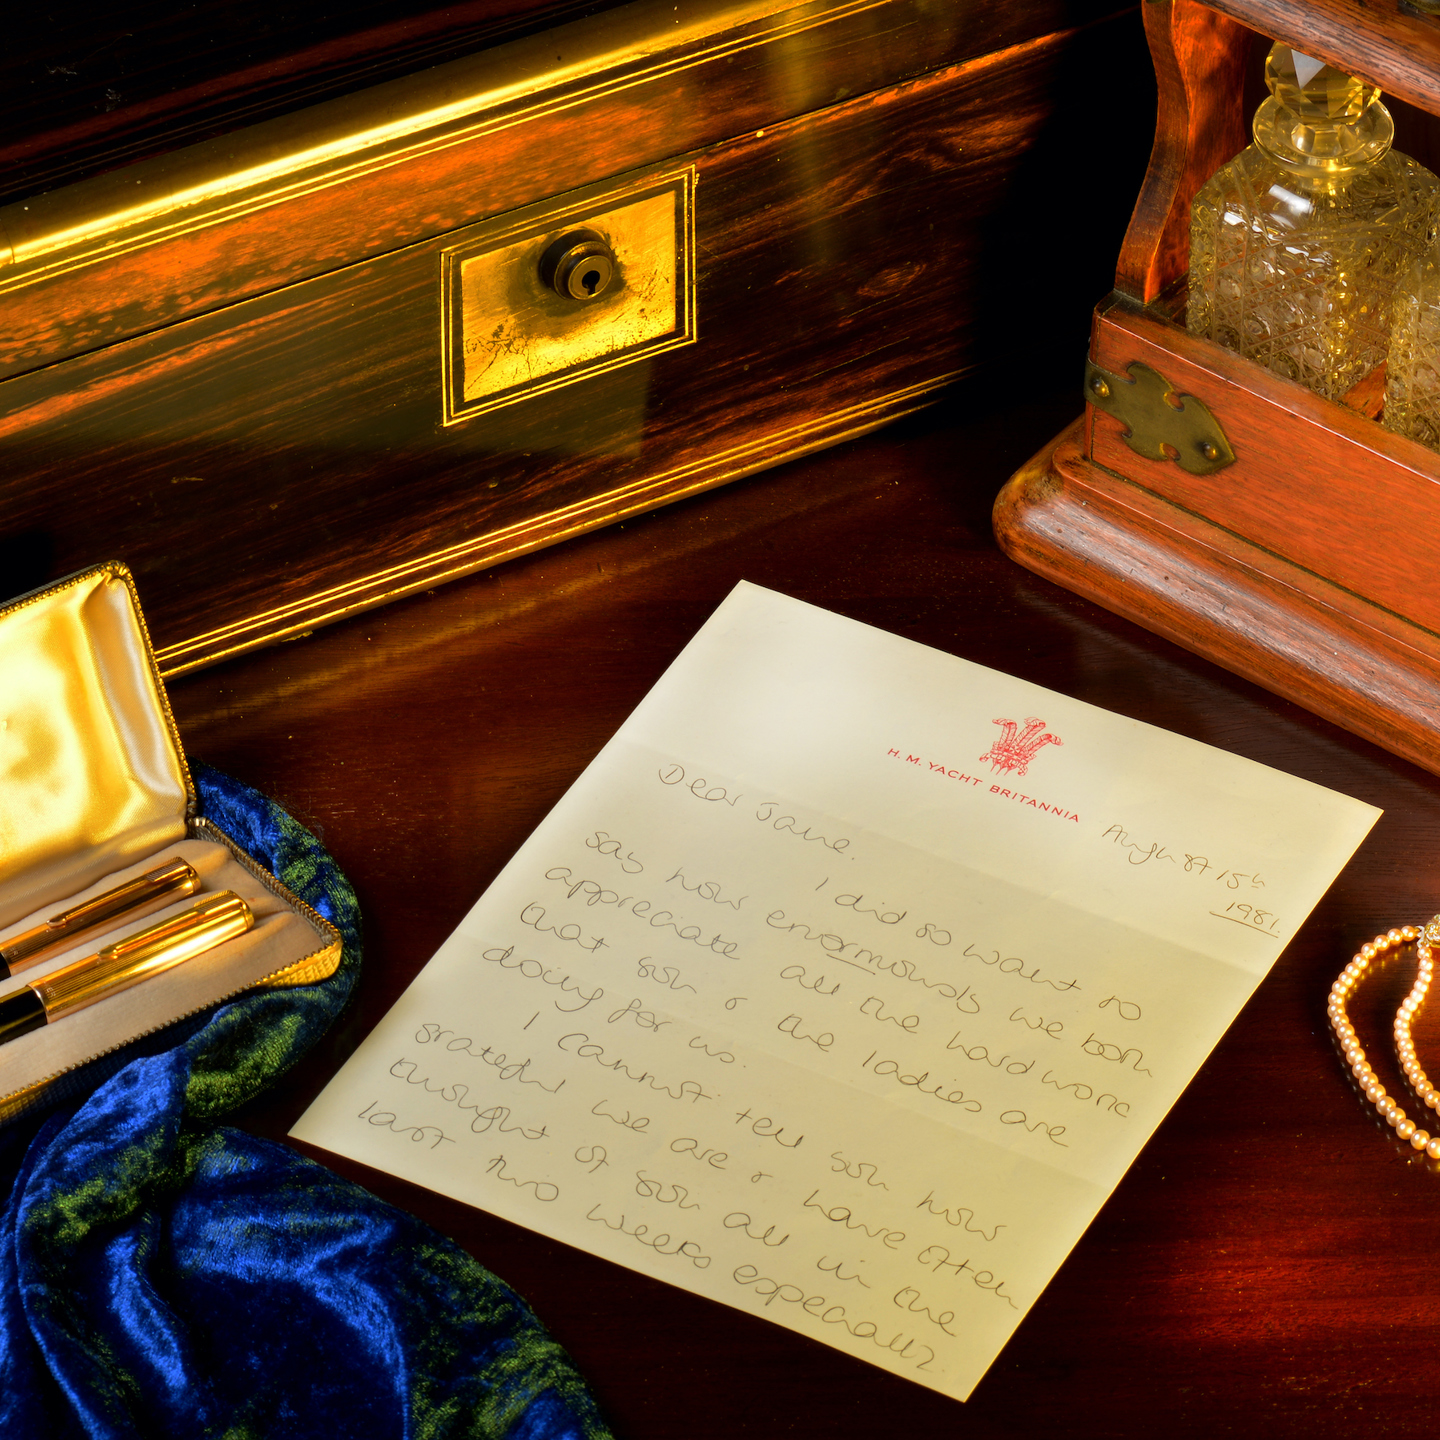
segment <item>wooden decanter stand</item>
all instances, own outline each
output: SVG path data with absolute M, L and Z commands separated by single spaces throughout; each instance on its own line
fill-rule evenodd
M 1095 309 L 1084 415 L 1010 479 L 996 500 L 994 530 L 1005 553 L 1029 568 L 1439 774 L 1440 770 L 1440 454 L 1375 422 L 1384 388 L 1375 376 L 1338 404 L 1183 329 L 1191 202 L 1200 185 L 1249 142 L 1242 80 L 1255 30 L 1361 77 L 1432 114 L 1440 114 L 1440 21 L 1381 0 L 1146 0 L 1142 10 L 1160 87 L 1157 135 L 1147 175 L 1120 255 L 1115 291 Z M 1220 432 L 1207 427 L 1189 397 L 1202 401 Z M 1136 453 L 1126 435 L 1157 457 Z

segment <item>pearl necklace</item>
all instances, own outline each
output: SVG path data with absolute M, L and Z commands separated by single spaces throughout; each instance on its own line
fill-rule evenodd
M 1428 992 L 1433 972 L 1431 945 L 1440 941 L 1440 915 L 1423 927 L 1409 926 L 1394 928 L 1361 947 L 1336 980 L 1330 991 L 1328 1014 L 1343 1055 L 1367 1098 L 1401 1139 L 1433 1159 L 1440 1160 L 1440 1133 L 1433 1137 L 1409 1119 L 1400 1105 L 1384 1091 L 1367 1060 L 1348 1017 L 1346 1003 L 1375 959 L 1404 944 L 1415 942 L 1418 965 L 1415 983 L 1395 1014 L 1394 1033 L 1397 1057 L 1408 1081 L 1426 1107 L 1440 1112 L 1440 1091 L 1433 1087 L 1417 1059 L 1411 1035 L 1411 1022 Z

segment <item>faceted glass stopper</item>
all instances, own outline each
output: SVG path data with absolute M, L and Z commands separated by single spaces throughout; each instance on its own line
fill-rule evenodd
M 1327 119 L 1333 122 L 1356 122 L 1380 94 L 1379 88 L 1336 69 L 1323 61 L 1302 55 L 1286 45 L 1278 43 L 1271 48 L 1266 60 L 1265 77 L 1267 87 L 1283 107 L 1308 119 Z
M 1254 134 L 1257 143 L 1284 166 L 1316 178 L 1337 177 L 1373 163 L 1386 153 L 1393 139 L 1393 120 L 1380 100 L 1378 87 L 1277 42 L 1266 57 L 1265 79 L 1271 94 L 1255 115 Z

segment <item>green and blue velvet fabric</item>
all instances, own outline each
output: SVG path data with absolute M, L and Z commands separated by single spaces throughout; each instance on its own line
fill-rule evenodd
M 196 767 L 203 813 L 342 931 L 345 957 L 335 977 L 310 987 L 251 993 L 102 1061 L 85 1075 L 89 1093 L 0 1135 L 0 1434 L 8 1440 L 171 1440 L 393 1440 L 608 1440 L 609 1433 L 579 1375 L 521 1298 L 457 1247 L 409 1216 L 286 1148 L 216 1124 L 295 1062 L 337 1016 L 356 980 L 360 953 L 359 912 L 350 886 L 315 839 L 266 798 L 216 772 Z

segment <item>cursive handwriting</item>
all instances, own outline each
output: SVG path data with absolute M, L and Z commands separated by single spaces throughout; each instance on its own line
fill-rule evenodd
M 816 1263 L 816 1269 L 834 1275 L 838 1281 L 859 1283 L 863 1288 L 871 1288 L 858 1272 L 850 1275 L 841 1274 L 841 1266 L 844 1262 L 838 1259 L 832 1264 L 827 1265 L 826 1261 L 829 1257 L 823 1256 Z
M 394 1112 L 376 1110 L 377 1101 L 371 1101 L 356 1117 L 377 1128 L 385 1128 L 396 1134 L 407 1138 L 414 1144 L 429 1144 L 429 1148 L 434 1149 L 442 1142 L 457 1143 L 450 1137 L 446 1136 L 440 1128 L 432 1125 L 402 1125 Z
M 1047 1023 L 1043 1016 L 1037 1016 L 1033 1019 L 1024 1013 L 1024 1007 L 1017 1006 L 1007 1018 L 1013 1023 L 1021 1023 L 1030 1029 L 1038 1031 L 1053 1040 L 1059 1040 L 1064 1030 L 1063 1022 L 1054 1020 Z M 1100 1009 L 1111 1002 L 1107 1000 L 1101 1004 Z
M 709 1147 L 701 1148 L 701 1141 L 691 1137 L 678 1137 L 670 1142 L 669 1148 L 671 1152 L 678 1154 L 686 1154 L 693 1160 L 706 1164 L 715 1169 L 724 1170 L 728 1153 Z
M 812 832 L 812 827 L 808 824 L 801 828 L 800 822 L 794 815 L 782 813 L 783 807 L 777 801 L 764 801 L 755 812 L 756 819 L 778 832 L 786 832 L 805 842 L 817 842 L 825 848 L 842 855 L 850 848 L 850 840 L 844 837 L 828 838 L 822 834 Z
M 882 924 L 893 925 L 900 923 L 909 911 L 881 910 L 875 906 L 865 904 L 865 897 L 863 893 L 846 893 L 831 897 L 833 903 L 852 910 L 859 914 L 872 916 Z
M 959 1106 L 972 1113 L 979 1113 L 983 1108 L 981 1102 L 972 1098 L 967 1098 L 963 1089 L 958 1088 L 942 1093 L 942 1085 L 938 1082 L 928 1088 L 929 1070 L 916 1074 L 902 1072 L 897 1061 L 890 1059 L 874 1062 L 878 1052 L 872 1051 L 865 1061 L 860 1062 L 862 1068 L 870 1068 L 875 1075 L 883 1077 L 893 1077 L 898 1084 L 916 1089 L 920 1093 L 931 1095 L 945 1103 Z
M 968 1258 L 955 1259 L 948 1247 L 933 1245 L 924 1248 L 917 1256 L 917 1263 L 938 1274 L 947 1270 L 952 1272 L 953 1279 L 968 1273 L 971 1283 L 1005 1301 L 1013 1308 L 1019 1308 L 1011 1297 L 1002 1291 L 1006 1281 L 998 1280 L 990 1270 L 978 1270 L 970 1264 Z
M 704 778 L 687 779 L 685 768 L 678 764 L 671 764 L 658 772 L 661 783 L 671 787 L 680 786 L 696 798 L 711 803 L 722 803 L 733 808 L 741 797 L 740 793 L 733 793 L 724 786 L 711 784 Z
M 954 1310 L 944 1310 L 937 1315 L 925 1303 L 921 1292 L 913 1287 L 904 1287 L 892 1297 L 892 1303 L 912 1313 L 921 1314 L 948 1335 L 955 1337 L 956 1332 L 948 1327 L 954 1322 L 955 1314 Z
M 605 830 L 597 830 L 585 840 L 586 846 L 614 860 L 626 874 L 635 874 L 643 872 L 644 866 L 631 852 L 621 854 L 622 844 L 618 839 L 612 839 Z
M 1031 1121 L 1025 1111 L 1013 1108 L 1001 1113 L 998 1118 L 1001 1124 L 1009 1126 L 1021 1126 L 1031 1133 L 1042 1132 L 1051 1143 L 1068 1149 L 1068 1143 L 1059 1138 L 1066 1132 L 1066 1125 L 1053 1125 L 1039 1120 Z
M 920 1017 L 915 1014 L 900 1016 L 888 1013 L 881 997 L 870 996 L 862 1003 L 859 1013 L 877 1021 L 891 1023 L 908 1033 L 913 1033 L 919 1029 Z
M 687 1187 L 647 1177 L 643 1171 L 636 1171 L 636 1193 L 662 1204 L 674 1204 L 681 1210 L 702 1208 L 698 1202 L 690 1201 Z
M 722 897 L 722 887 L 715 881 L 700 881 L 692 884 L 686 877 L 681 866 L 664 883 L 674 883 L 678 881 L 683 889 L 695 895 L 700 899 L 739 910 L 748 896 L 743 896 L 738 899 L 729 899 Z
M 758 1297 L 763 1297 L 766 1309 L 775 1300 L 798 1305 L 801 1310 L 824 1323 L 840 1325 L 856 1338 L 870 1340 L 880 1348 L 902 1357 L 915 1360 L 918 1370 L 927 1370 L 936 1356 L 933 1348 L 899 1331 L 888 1340 L 880 1338 L 882 1328 L 870 1319 L 851 1321 L 843 1304 L 830 1304 L 825 1296 L 808 1294 L 804 1288 L 764 1276 L 751 1265 L 742 1265 L 733 1271 L 731 1277 L 736 1284 L 750 1289 Z
M 656 910 L 653 901 L 633 895 L 626 895 L 587 878 L 577 880 L 569 867 L 555 866 L 545 872 L 546 879 L 566 886 L 567 899 L 583 898 L 587 907 L 605 905 L 627 912 L 653 929 L 672 931 L 675 937 L 729 959 L 737 958 L 739 942 L 728 940 L 719 931 L 706 940 L 703 927 L 685 922 L 668 909 Z M 607 942 L 598 938 L 593 945 L 585 946 L 578 937 L 584 932 L 572 924 L 556 927 L 544 924 L 544 908 L 532 903 L 521 915 L 522 921 L 538 929 L 554 931 L 560 939 L 570 941 L 592 951 L 607 947 Z M 532 910 L 540 912 L 537 917 L 526 918 Z
M 553 1085 L 547 1085 L 542 1081 L 525 1073 L 532 1062 L 528 1057 L 523 1061 L 512 1062 L 504 1052 L 496 1053 L 490 1045 L 477 1052 L 472 1047 L 474 1042 L 471 1037 L 458 1035 L 454 1030 L 431 1023 L 421 1025 L 414 1038 L 418 1044 L 438 1043 L 442 1036 L 449 1035 L 454 1037 L 443 1046 L 447 1053 L 460 1053 L 479 1060 L 495 1069 L 500 1080 L 535 1085 L 551 1094 L 559 1091 L 566 1083 L 563 1077 Z
M 715 1098 L 705 1092 L 699 1082 L 687 1079 L 674 1085 L 662 1081 L 647 1069 L 634 1072 L 624 1059 L 607 1060 L 604 1047 L 593 1041 L 584 1032 L 572 1032 L 557 1039 L 557 1049 L 591 1060 L 597 1065 L 610 1070 L 638 1084 L 647 1084 L 653 1090 L 669 1095 L 673 1099 L 690 1099 L 692 1103 L 700 1099 Z M 580 1042 L 574 1046 L 568 1042 Z
M 1144 1057 L 1143 1052 L 1134 1047 L 1123 1048 L 1116 1044 L 1097 1039 L 1092 1032 L 1082 1046 L 1084 1053 L 1109 1062 L 1123 1065 L 1130 1061 L 1131 1068 L 1141 1074 L 1152 1075 L 1150 1070 L 1142 1068 L 1140 1062 Z
M 748 1107 L 745 1111 L 737 1113 L 735 1123 L 740 1124 L 749 1121 L 751 1132 L 761 1138 L 767 1138 L 786 1148 L 793 1149 L 798 1148 L 805 1138 L 803 1134 L 790 1141 L 786 1141 L 781 1138 L 786 1130 L 784 1126 L 777 1126 L 774 1120 L 768 1116 L 754 1117 Z
M 877 1240 L 887 1249 L 895 1250 L 907 1238 L 904 1231 L 895 1230 L 884 1224 L 871 1226 L 856 1218 L 851 1207 L 843 1205 L 826 1206 L 815 1199 L 819 1192 L 816 1188 L 802 1203 L 802 1208 L 816 1209 L 829 1221 L 842 1225 L 848 1230 L 859 1231 L 871 1239 Z
M 507 1173 L 507 1159 L 503 1154 L 491 1158 L 485 1170 L 496 1179 L 513 1185 L 521 1189 L 530 1188 L 536 1199 L 544 1203 L 550 1203 L 556 1200 L 560 1193 L 559 1187 L 550 1182 L 518 1178 Z
M 1121 1018 L 1133 1022 L 1142 1018 L 1142 1008 L 1136 1003 L 1124 1000 L 1112 995 L 1098 1004 L 1098 1008 L 1105 1009 L 1113 1004 Z
M 828 1052 L 835 1042 L 835 1037 L 831 1032 L 825 1031 L 812 1033 L 801 1029 L 806 1023 L 801 1015 L 791 1013 L 776 1025 L 777 1030 L 790 1036 L 797 1041 L 807 1041 L 813 1044 L 823 1052 Z
M 600 1099 L 591 1109 L 590 1114 L 607 1119 L 614 1123 L 637 1133 L 642 1133 L 649 1128 L 650 1117 L 642 1115 L 632 1117 L 630 1110 L 626 1109 L 622 1118 L 605 1108 L 609 1102 L 605 1099 Z
M 1196 878 L 1208 878 L 1228 890 L 1265 888 L 1265 881 L 1255 872 L 1239 872 L 1231 868 L 1217 868 L 1205 854 L 1174 851 L 1157 841 L 1146 843 L 1131 840 L 1128 832 L 1119 824 L 1111 824 L 1101 836 L 1127 852 L 1126 859 L 1130 865 L 1142 866 L 1152 861 L 1166 861 L 1178 867 L 1180 872 Z
M 992 1056 L 988 1047 L 982 1044 L 966 1044 L 961 1038 L 961 1032 L 957 1031 L 946 1045 L 947 1051 L 957 1051 L 970 1061 L 986 1064 L 995 1069 L 1004 1069 L 1005 1073 L 1013 1075 L 1027 1074 L 1034 1066 L 1034 1060 L 1024 1061 L 1014 1057 L 1008 1052 Z
M 675 967 L 656 965 L 648 955 L 637 962 L 637 973 L 640 977 L 650 979 L 673 991 L 687 990 L 693 993 L 698 993 L 696 987 L 681 980 L 681 971 Z
M 602 1206 L 598 1202 L 585 1214 L 588 1221 L 605 1225 L 608 1229 L 622 1233 L 659 1254 L 669 1256 L 679 1256 L 690 1261 L 696 1269 L 706 1269 L 712 1262 L 712 1257 L 704 1254 L 697 1241 L 685 1240 L 676 1242 L 669 1233 L 650 1234 L 650 1227 L 642 1221 L 631 1228 L 626 1227 L 626 1215 L 622 1212 L 618 1221 L 613 1221 L 598 1213 Z
M 738 1228 L 750 1239 L 772 1248 L 777 1248 L 787 1242 L 790 1237 L 789 1232 L 777 1239 L 771 1239 L 777 1227 L 772 1223 L 763 1231 L 758 1232 L 753 1228 L 758 1222 L 753 1221 L 749 1213 L 736 1211 L 727 1215 L 722 1222 L 725 1228 L 733 1230 Z
M 643 1008 L 640 1001 L 632 998 L 627 1005 L 616 1010 L 607 1017 L 607 1023 L 614 1024 L 626 1020 L 630 1020 L 643 1030 L 656 1031 L 673 1022 L 668 1019 L 660 1021 L 654 1013 Z
M 724 1064 L 734 1064 L 736 1057 L 731 1051 L 720 1049 L 712 1050 L 707 1042 L 699 1034 L 691 1037 L 687 1043 L 687 1048 L 701 1051 L 709 1058 Z
M 964 954 L 966 958 L 977 960 L 1003 974 L 1011 975 L 1034 984 L 1045 984 L 1061 992 L 1082 989 L 1076 980 L 1060 981 L 1042 975 L 1040 966 L 1036 965 L 1027 972 L 1023 958 L 1012 956 L 1002 957 L 998 950 L 987 952 L 976 950 L 973 945 L 967 945 Z
M 867 1186 L 889 1190 L 889 1186 L 878 1178 L 878 1166 L 869 1162 L 849 1162 L 840 1151 L 831 1153 L 832 1173 L 843 1173 L 849 1178 L 863 1181 Z
M 561 1004 L 559 997 L 554 1000 L 555 1007 L 563 1013 L 575 1013 L 605 994 L 603 988 L 597 986 L 588 995 L 571 976 L 547 967 L 541 962 L 533 959 L 514 959 L 514 946 L 504 947 L 493 947 L 482 952 L 482 959 L 505 970 L 517 973 L 528 979 L 537 979 L 546 984 L 558 987 L 562 995 L 573 993 L 580 1003 L 568 1007 Z
M 468 1099 L 470 1087 L 462 1083 L 433 1083 L 431 1077 L 424 1075 L 417 1076 L 418 1062 L 408 1060 L 403 1057 L 393 1063 L 388 1072 L 392 1076 L 408 1084 L 422 1087 L 426 1092 L 461 1110 L 474 1112 L 469 1122 L 472 1133 L 482 1134 L 497 1126 L 501 1134 L 519 1133 L 525 1139 L 534 1141 L 544 1138 L 547 1133 L 545 1125 L 531 1128 L 519 1123 L 507 1125 L 512 1113 L 509 1107 L 504 1105 L 489 1105 L 482 1110 L 478 1101 L 473 1102 Z
M 1050 1085 L 1062 1094 L 1069 1092 L 1072 1098 L 1088 1103 L 1093 1099 L 1096 1108 L 1100 1108 L 1105 1100 L 1111 1101 L 1107 1112 L 1116 1114 L 1123 1118 L 1128 1118 L 1129 1110 L 1128 1102 L 1121 1101 L 1118 1097 L 1108 1092 L 1097 1095 L 1092 1086 L 1080 1081 L 1072 1081 L 1062 1085 L 1059 1081 L 1052 1078 L 1054 1072 L 1048 1070 L 1041 1078 L 1041 1083 Z
M 916 1209 L 924 1208 L 929 1214 L 940 1216 L 947 1224 L 964 1229 L 966 1233 L 977 1234 L 987 1241 L 993 1242 L 1000 1230 L 1006 1228 L 1004 1222 L 994 1224 L 988 1231 L 982 1227 L 970 1224 L 974 1218 L 974 1211 L 966 1206 L 948 1206 L 936 1204 L 933 1189 L 917 1204 Z
M 540 932 L 553 934 L 558 940 L 576 944 L 581 949 L 593 953 L 608 945 L 603 937 L 591 936 L 588 945 L 582 938 L 583 932 L 580 926 L 568 922 L 558 926 L 546 922 L 546 908 L 536 902 L 530 902 L 522 910 L 519 917 L 522 923 Z
M 798 985 L 820 995 L 831 996 L 837 993 L 841 987 L 841 982 L 837 981 L 828 988 L 824 988 L 828 978 L 822 973 L 811 979 L 805 967 L 800 965 L 790 965 L 779 971 L 780 978 L 792 981 Z

